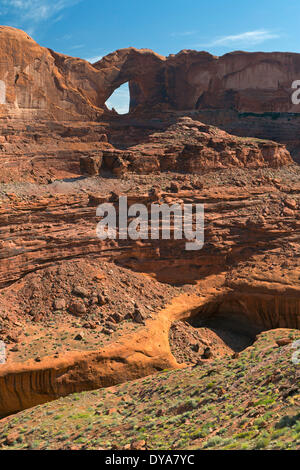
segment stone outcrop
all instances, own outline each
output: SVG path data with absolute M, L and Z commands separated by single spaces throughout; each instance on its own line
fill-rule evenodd
M 153 133 L 141 144 L 130 146 L 125 150 L 108 150 L 103 153 L 104 157 L 100 171 L 107 170 L 117 175 L 123 174 L 129 171 L 142 174 L 163 172 L 167 171 L 192 173 L 196 174 L 211 169 L 235 167 L 254 168 L 271 167 L 275 168 L 292 164 L 293 161 L 285 146 L 274 142 L 248 138 L 238 138 L 216 128 L 187 117 L 178 120 L 175 124 L 167 126 L 163 131 Z
M 38 182 L 50 182 L 56 179 L 63 179 L 75 177 L 81 175 L 80 164 L 81 157 L 86 157 L 92 161 L 102 155 L 100 151 L 113 148 L 107 141 L 106 129 L 103 124 L 94 122 L 54 121 L 23 121 L 19 119 L 0 119 L 0 163 L 1 167 L 0 182 L 15 182 L 19 181 Z M 82 168 L 83 173 L 86 168 Z
M 186 50 L 166 58 L 146 49 L 127 48 L 119 50 L 105 57 L 93 65 L 84 60 L 70 57 L 40 46 L 24 32 L 13 28 L 1 26 L 0 31 L 1 60 L 0 71 L 0 81 L 1 114 L 26 118 L 46 116 L 62 120 L 94 118 L 102 114 L 108 97 L 123 83 L 129 82 L 131 98 L 130 108 L 145 111 L 147 107 L 162 104 L 176 110 L 209 109 L 233 109 L 239 112 L 263 113 L 268 112 L 300 112 L 299 105 L 293 105 L 291 99 L 293 81 L 300 78 L 300 55 L 295 53 L 257 53 L 235 52 L 217 58 L 206 52 Z
M 292 105 L 291 98 L 293 81 L 300 78 L 300 55 L 289 53 L 253 53 L 237 52 L 216 57 L 204 52 L 184 51 L 166 58 L 146 49 L 129 48 L 116 51 L 93 65 L 82 59 L 69 57 L 40 46 L 24 32 L 13 28 L 0 26 L 1 59 L 0 64 L 0 117 L 4 120 L 0 137 L 0 143 L 5 153 L 10 152 L 7 144 L 16 145 L 11 147 L 12 153 L 24 153 L 23 159 L 31 162 L 37 155 L 23 147 L 27 136 L 29 147 L 38 150 L 37 145 L 40 138 L 40 124 L 36 127 L 36 122 L 47 121 L 47 128 L 50 121 L 104 121 L 110 124 L 115 116 L 105 107 L 105 102 L 122 83 L 129 82 L 131 116 L 139 117 L 139 125 L 147 129 L 146 115 L 155 118 L 158 125 L 162 115 L 164 120 L 169 113 L 179 113 L 196 112 L 195 120 L 218 126 L 236 135 L 270 139 L 286 144 L 295 157 L 299 159 L 298 124 L 299 105 Z M 9 138 L 5 127 L 9 127 L 8 118 L 15 130 L 19 127 L 14 121 L 19 120 L 25 128 L 20 136 L 22 142 Z M 40 151 L 56 158 L 59 152 L 48 148 L 44 141 Z M 77 134 L 61 135 L 62 138 L 75 137 L 83 141 L 81 131 Z M 119 162 L 121 173 L 126 166 L 126 158 Z M 98 131 L 97 142 L 106 142 Z M 279 117 L 281 125 L 280 133 L 276 124 Z M 77 154 L 77 165 L 84 154 Z M 266 123 L 267 113 L 271 113 L 271 119 Z M 110 132 L 102 129 L 104 135 Z
M 183 190 L 173 193 L 172 189 L 159 191 L 156 201 L 172 203 L 181 202 L 206 204 L 206 224 L 205 245 L 202 250 L 195 252 L 185 252 L 185 240 L 112 240 L 100 241 L 96 235 L 96 209 L 99 204 L 112 200 L 110 193 L 85 191 L 77 194 L 65 189 L 63 193 L 35 195 L 24 197 L 9 192 L 1 204 L 0 213 L 1 243 L 0 250 L 0 287 L 4 287 L 30 273 L 59 261 L 84 257 L 88 255 L 117 262 L 138 271 L 150 273 L 162 282 L 179 283 L 183 280 L 192 281 L 208 274 L 212 269 L 221 270 L 243 257 L 243 251 L 251 253 L 259 245 L 263 250 L 299 241 L 299 183 L 290 183 L 285 187 L 277 181 L 273 183 L 272 178 L 259 178 L 259 186 L 247 188 L 247 183 L 242 182 L 237 186 L 222 187 L 203 190 L 191 187 L 189 174 L 181 185 L 189 189 Z M 144 192 L 138 194 L 127 190 L 128 204 L 150 204 L 153 198 Z M 173 270 L 169 269 L 170 264 L 177 267 Z
M 300 133 L 300 113 L 281 113 L 277 112 L 271 113 L 242 113 L 232 110 L 225 109 L 223 110 L 200 110 L 196 113 L 192 113 L 193 118 L 218 127 L 234 135 L 246 137 L 246 136 L 272 140 L 284 144 L 290 152 L 294 160 L 300 164 L 300 143 L 298 137 Z
M 264 120 L 266 112 L 279 113 L 279 119 L 289 119 L 294 112 L 293 129 L 297 129 L 298 110 L 290 103 L 291 83 L 300 77 L 300 54 L 232 53 L 219 58 L 204 52 L 186 51 L 165 58 L 149 50 L 125 49 L 114 52 L 95 64 L 60 54 L 40 46 L 26 34 L 13 28 L 0 27 L 0 183 L 0 283 L 1 294 L 0 335 L 9 345 L 9 364 L 0 366 L 0 416 L 74 392 L 112 385 L 170 368 L 180 367 L 171 352 L 168 336 L 172 322 L 196 316 L 233 312 L 249 319 L 262 329 L 282 327 L 299 328 L 299 229 L 299 167 L 293 164 L 289 151 L 280 143 L 252 138 L 251 131 L 255 126 L 261 137 L 273 138 L 275 126 L 260 131 L 255 112 Z M 185 239 L 98 240 L 96 209 L 100 203 L 113 202 L 116 206 L 120 195 L 128 196 L 128 204 L 205 204 L 205 241 L 203 249 L 195 252 L 185 251 Z M 56 344 L 61 348 L 52 356 L 41 347 L 40 333 L 46 342 L 59 316 L 71 315 L 72 328 L 84 328 L 74 336 L 85 348 L 87 331 L 110 336 L 126 318 L 140 328 L 129 335 L 122 330 L 118 339 L 101 348 L 98 335 L 96 349 L 71 351 L 63 336 Z M 114 299 L 94 288 L 102 278 L 101 271 L 105 262 L 130 272 L 118 291 L 113 284 Z M 116 88 L 129 81 L 131 98 L 129 115 L 122 118 L 108 111 L 104 103 Z M 67 280 L 58 294 L 39 310 L 40 297 L 31 288 L 39 275 L 39 283 L 57 291 L 57 279 L 49 270 L 56 266 Z M 96 263 L 89 284 L 94 295 L 78 281 L 75 264 L 72 273 L 65 264 L 88 259 Z M 31 336 L 34 323 L 38 334 L 27 363 L 21 354 L 19 363 L 13 356 L 21 347 L 17 330 Z M 276 139 L 300 148 L 296 135 L 283 132 Z M 161 292 L 172 288 L 183 293 L 166 306 L 166 298 Z M 133 289 L 128 280 L 134 273 L 142 273 L 143 280 Z M 120 315 L 116 308 L 117 296 L 127 301 Z M 143 306 L 136 302 L 137 292 L 144 290 Z M 153 290 L 145 287 L 150 278 Z M 247 130 L 248 117 L 254 125 Z M 107 278 L 115 277 L 112 269 Z
M 131 111 L 138 107 L 144 110 L 148 106 L 164 104 L 175 110 L 209 109 L 233 109 L 239 112 L 252 112 L 256 113 L 273 112 L 300 112 L 299 105 L 293 105 L 291 95 L 296 90 L 292 89 L 293 81 L 298 80 L 300 75 L 300 55 L 295 53 L 259 53 L 233 52 L 218 58 L 206 52 L 200 52 L 192 50 L 184 50 L 175 55 L 171 55 L 167 58 L 159 56 L 152 51 L 130 48 L 117 51 L 105 57 L 94 65 L 108 80 L 110 93 L 124 82 L 129 82 L 131 97 Z
M 160 116 L 162 111 L 175 110 L 184 114 L 192 111 L 198 120 L 221 128 L 232 134 L 273 140 L 287 145 L 288 149 L 296 161 L 300 161 L 299 126 L 300 105 L 292 103 L 292 94 L 296 91 L 292 87 L 293 82 L 300 79 L 300 55 L 293 53 L 259 53 L 233 52 L 220 57 L 215 57 L 208 53 L 186 50 L 166 58 L 156 56 L 153 52 L 151 73 L 143 74 L 140 64 L 144 61 L 150 62 L 150 51 L 139 51 L 135 49 L 125 49 L 111 54 L 94 65 L 100 71 L 109 75 L 108 71 L 116 67 L 118 72 L 110 76 L 113 80 L 109 90 L 115 89 L 122 83 L 129 81 L 131 102 L 130 107 L 131 111 Z
M 208 285 L 200 284 L 201 292 L 194 295 L 184 295 L 174 299 L 172 303 L 156 315 L 155 319 L 148 320 L 144 329 L 103 350 L 79 353 L 67 353 L 61 360 L 54 357 L 45 357 L 37 363 L 31 360 L 26 363 L 0 367 L 0 417 L 5 416 L 72 393 L 112 386 L 124 382 L 153 374 L 166 369 L 183 367 L 175 359 L 171 352 L 169 341 L 169 331 L 173 321 L 184 320 L 212 312 L 220 314 L 238 308 L 243 319 L 249 317 L 257 322 L 258 329 L 266 329 L 282 327 L 299 328 L 300 314 L 300 293 L 287 283 L 280 286 L 265 279 L 263 283 L 258 282 L 250 288 L 245 282 L 238 285 L 238 293 L 232 293 L 233 281 L 230 286 L 223 282 L 225 277 L 221 276 Z M 275 311 L 270 316 L 270 309 Z
M 300 112 L 299 106 L 292 104 L 291 97 L 293 91 L 291 87 L 294 80 L 298 80 L 300 69 L 300 55 L 289 53 L 261 53 L 233 52 L 220 57 L 216 57 L 204 52 L 188 51 L 181 51 L 180 53 L 169 58 L 166 74 L 166 80 L 169 98 L 175 109 L 234 109 L 240 112 L 250 112 L 261 113 L 269 111 L 274 112 Z
M 103 77 L 103 85 L 102 106 L 106 101 L 117 88 L 124 83 L 129 82 L 130 94 L 130 109 L 131 111 L 138 107 L 142 109 L 164 102 L 166 98 L 164 86 L 164 65 L 166 62 L 166 58 L 157 54 L 149 49 L 142 49 L 130 48 L 118 50 L 106 56 L 92 66 L 99 71 L 99 75 Z
M 50 183 L 59 179 L 66 179 L 106 173 L 118 176 L 131 171 L 142 174 L 156 173 L 160 171 L 176 171 L 199 172 L 213 168 L 242 167 L 254 168 L 267 167 L 275 168 L 292 164 L 292 159 L 285 146 L 274 142 L 236 137 L 216 128 L 187 117 L 178 119 L 175 115 L 162 121 L 157 129 L 153 128 L 155 121 L 135 120 L 135 125 L 128 119 L 124 118 L 111 124 L 107 122 L 44 121 L 30 122 L 13 119 L 0 119 L 0 162 L 1 166 L 0 183 L 25 181 L 30 182 Z
M 103 111 L 98 106 L 98 93 L 102 86 L 102 82 L 97 77 L 99 73 L 88 62 L 59 54 L 40 46 L 24 32 L 14 28 L 0 26 L 0 48 L 1 52 L 0 69 L 1 98 L 0 107 L 0 116 L 17 118 L 25 120 L 39 119 L 68 120 L 78 120 L 95 119 Z

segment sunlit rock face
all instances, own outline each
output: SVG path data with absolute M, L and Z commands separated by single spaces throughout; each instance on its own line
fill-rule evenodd
M 0 31 L 0 117 L 10 117 L 27 119 L 34 118 L 50 118 L 64 120 L 94 118 L 99 110 L 97 108 L 97 81 L 94 76 L 98 73 L 85 61 L 71 58 L 55 53 L 48 49 L 41 47 L 24 32 L 13 28 L 1 26 Z
M 127 48 L 113 52 L 93 65 L 84 60 L 66 56 L 40 46 L 24 32 L 10 27 L 0 26 L 0 116 L 9 116 L 23 118 L 52 118 L 60 120 L 94 120 L 107 111 L 105 104 L 107 100 L 119 86 L 129 81 L 130 95 L 130 110 L 151 111 L 154 106 L 176 110 L 228 109 L 243 112 L 263 113 L 268 112 L 300 112 L 299 105 L 292 104 L 293 81 L 300 79 L 300 54 L 284 53 L 257 53 L 235 52 L 217 58 L 206 52 L 186 50 L 166 58 L 146 49 Z
M 25 33 L 12 28 L 0 27 L 0 181 L 0 250 L 0 341 L 8 342 L 6 362 L 0 369 L 0 417 L 76 392 L 110 386 L 180 366 L 168 343 L 171 323 L 193 317 L 211 328 L 221 319 L 232 339 L 250 329 L 251 337 L 264 328 L 300 328 L 299 233 L 300 173 L 284 144 L 253 138 L 255 134 L 282 139 L 299 146 L 300 114 L 291 114 L 290 89 L 292 80 L 299 78 L 299 55 L 234 53 L 218 58 L 204 52 L 187 51 L 165 58 L 149 50 L 123 49 L 110 54 L 95 64 L 63 55 L 41 47 Z M 205 205 L 205 244 L 201 250 L 187 252 L 184 238 L 128 240 L 122 238 L 99 240 L 96 231 L 98 205 L 110 202 L 117 208 L 120 195 L 127 195 L 129 205 Z M 125 82 L 129 83 L 131 99 L 129 115 L 121 117 L 106 108 L 105 103 L 114 91 Z M 260 117 L 271 110 L 280 114 L 280 118 Z M 253 112 L 250 121 L 241 116 Z M 231 126 L 231 134 L 222 129 Z

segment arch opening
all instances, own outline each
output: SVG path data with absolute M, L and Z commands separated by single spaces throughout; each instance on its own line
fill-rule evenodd
M 105 104 L 109 110 L 113 110 L 118 113 L 116 114 L 123 115 L 128 114 L 130 109 L 130 97 L 129 82 L 126 82 L 116 89 L 111 95 L 108 99 Z

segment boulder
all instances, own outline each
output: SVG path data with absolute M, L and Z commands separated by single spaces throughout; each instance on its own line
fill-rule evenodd
M 70 304 L 69 309 L 70 313 L 71 313 L 76 316 L 80 316 L 85 315 L 87 311 L 86 307 L 84 303 L 80 301 L 74 301 Z
M 80 158 L 80 169 L 82 174 L 85 174 L 93 176 L 93 175 L 97 175 L 99 174 L 103 159 L 103 158 L 101 151 L 98 155 L 86 156 Z

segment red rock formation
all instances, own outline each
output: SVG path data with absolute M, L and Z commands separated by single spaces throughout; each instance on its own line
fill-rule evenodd
M 72 178 L 80 175 L 80 158 L 84 156 L 93 159 L 100 155 L 101 150 L 113 148 L 107 141 L 106 128 L 102 123 L 91 122 L 33 121 L 12 120 L 0 119 L 0 161 L 1 167 L 0 182 L 34 181 L 43 182 L 50 182 L 55 179 Z
M 124 82 L 129 81 L 131 89 L 132 110 L 137 106 L 144 109 L 149 105 L 165 103 L 173 109 L 181 110 L 202 109 L 234 109 L 240 112 L 253 112 L 257 113 L 272 112 L 300 112 L 299 105 L 293 105 L 291 98 L 293 92 L 292 85 L 293 81 L 300 79 L 300 55 L 293 53 L 257 53 L 235 52 L 217 58 L 206 52 L 186 50 L 166 58 L 157 55 L 151 51 L 130 48 L 117 51 L 104 58 L 93 66 L 101 71 L 108 79 L 111 92 Z
M 58 54 L 46 48 L 41 47 L 24 32 L 14 28 L 0 26 L 0 49 L 1 53 L 0 68 L 1 99 L 0 108 L 0 116 L 18 118 L 30 120 L 38 118 L 43 119 L 76 120 L 84 120 L 88 118 L 94 118 L 103 112 L 98 106 L 98 93 L 102 86 L 101 79 L 97 78 L 99 74 L 88 62 Z
M 166 58 L 158 57 L 149 51 L 145 52 L 134 49 L 123 49 L 112 54 L 93 65 L 112 79 L 109 91 L 116 89 L 120 84 L 129 80 L 131 100 L 131 111 L 138 113 L 155 114 L 158 118 L 162 110 L 177 110 L 185 114 L 189 111 L 197 112 L 195 117 L 200 121 L 220 127 L 230 133 L 239 135 L 273 140 L 287 145 L 296 161 L 300 161 L 300 146 L 298 137 L 300 129 L 300 105 L 292 104 L 292 83 L 300 78 L 300 55 L 293 53 L 260 53 L 233 52 L 217 58 L 206 52 L 186 50 Z M 146 65 L 151 63 L 151 74 Z M 148 71 L 144 75 L 143 70 Z
M 185 50 L 165 58 L 149 50 L 131 48 L 119 50 L 105 57 L 93 66 L 84 60 L 66 56 L 40 46 L 24 32 L 13 28 L 0 26 L 1 61 L 0 66 L 0 84 L 1 114 L 27 118 L 38 117 L 42 118 L 49 117 L 65 120 L 93 118 L 102 113 L 107 99 L 122 83 L 129 82 L 131 95 L 131 110 L 138 108 L 144 111 L 150 105 L 164 104 L 178 110 L 231 108 L 241 112 L 299 112 L 299 107 L 291 103 L 292 82 L 300 78 L 300 55 L 289 53 L 254 53 L 236 52 L 217 57 L 205 52 L 189 51 Z
M 198 252 L 185 252 L 185 240 L 145 240 L 141 241 L 125 240 L 109 240 L 102 242 L 96 237 L 96 206 L 109 200 L 112 181 L 105 187 L 106 191 L 70 193 L 67 187 L 62 186 L 63 193 L 25 196 L 9 193 L 2 201 L 0 211 L 1 242 L 0 251 L 0 287 L 4 287 L 30 273 L 59 261 L 82 258 L 88 255 L 98 258 L 116 261 L 135 270 L 150 273 L 163 282 L 180 283 L 183 279 L 193 281 L 207 275 L 212 270 L 221 270 L 240 259 L 257 249 L 258 243 L 261 250 L 299 241 L 299 221 L 297 217 L 299 210 L 299 184 L 287 182 L 287 187 L 275 181 L 277 188 L 268 177 L 258 178 L 258 186 L 248 187 L 247 182 L 241 182 L 236 186 L 213 187 L 214 178 L 204 174 L 203 179 L 211 181 L 212 188 L 204 190 L 191 187 L 191 175 L 187 175 L 179 186 L 190 188 L 173 193 L 172 189 L 160 191 L 159 200 L 172 202 L 204 203 L 206 208 L 206 246 Z M 128 204 L 152 202 L 147 192 L 137 193 L 133 188 L 128 195 Z M 176 269 L 170 271 L 169 267 L 171 263 L 176 263 Z M 234 174 L 237 170 L 233 169 L 229 176 L 229 180 L 234 178 Z M 121 188 L 124 182 L 117 181 L 117 186 Z M 102 180 L 98 187 L 102 188 L 106 180 Z M 156 181 L 161 188 L 161 176 Z M 293 200 L 282 203 L 289 197 Z M 271 192 L 273 197 L 269 198 Z
M 232 133 L 276 140 L 288 144 L 298 159 L 299 144 L 295 135 L 299 126 L 292 113 L 300 113 L 299 105 L 292 105 L 291 98 L 293 81 L 300 78 L 300 55 L 289 53 L 253 53 L 237 52 L 216 57 L 204 52 L 184 51 L 166 58 L 146 49 L 129 48 L 116 51 L 93 65 L 84 60 L 66 56 L 40 46 L 24 32 L 13 28 L 0 26 L 0 117 L 19 119 L 32 124 L 33 120 L 94 121 L 105 114 L 109 120 L 113 117 L 104 104 L 114 90 L 125 82 L 129 82 L 131 99 L 129 108 L 136 115 L 160 115 L 161 110 L 197 110 L 202 113 L 210 111 L 209 115 L 202 114 L 198 120 L 218 125 Z M 242 125 L 233 122 L 237 117 L 228 115 L 229 111 L 239 113 L 254 113 L 264 117 L 266 112 L 279 113 L 288 113 L 287 122 L 283 123 L 283 131 L 278 133 L 275 120 L 267 125 L 254 124 L 261 121 L 256 117 Z M 220 110 L 227 110 L 227 114 L 220 118 Z M 291 125 L 296 132 L 287 132 Z M 0 145 L 5 138 L 2 134 Z
M 0 418 L 5 416 L 72 393 L 106 387 L 153 374 L 165 369 L 182 367 L 177 362 L 171 352 L 169 341 L 169 332 L 172 322 L 214 312 L 221 314 L 239 309 L 242 317 L 255 320 L 257 325 L 263 329 L 283 327 L 295 328 L 299 327 L 300 309 L 300 293 L 286 282 L 283 287 L 270 283 L 255 282 L 252 288 L 239 284 L 240 293 L 232 293 L 232 289 L 224 283 L 224 277 L 215 278 L 211 285 L 201 284 L 201 294 L 195 290 L 195 295 L 182 295 L 175 299 L 153 319 L 148 320 L 144 329 L 102 349 L 91 352 L 66 353 L 60 360 L 54 357 L 44 357 L 38 363 L 31 361 L 21 364 L 5 365 L 0 367 Z
M 269 111 L 274 112 L 300 112 L 300 107 L 292 104 L 291 98 L 293 81 L 299 79 L 300 73 L 300 55 L 289 53 L 261 53 L 233 52 L 220 57 L 216 57 L 204 52 L 189 51 L 185 50 L 176 55 L 169 57 L 166 68 L 166 86 L 168 95 L 171 102 L 177 109 L 234 109 L 240 112 L 250 112 L 261 113 Z
M 131 97 L 130 104 L 130 110 L 132 111 L 138 106 L 143 109 L 165 101 L 164 85 L 164 66 L 166 58 L 157 54 L 150 50 L 144 49 L 129 48 L 118 50 L 108 55 L 93 65 L 99 71 L 99 75 L 103 77 L 103 89 L 102 106 L 113 92 L 121 85 L 126 82 L 129 82 L 130 92 Z
M 164 171 L 183 171 L 187 173 L 200 173 L 205 170 L 214 168 L 243 167 L 249 168 L 270 167 L 274 168 L 292 164 L 292 159 L 285 146 L 269 141 L 264 141 L 256 139 L 235 137 L 214 127 L 206 125 L 188 117 L 184 117 L 174 124 L 165 128 L 162 132 L 153 133 L 141 144 L 128 147 L 126 151 L 107 150 L 103 152 L 103 162 L 100 170 L 108 170 L 117 175 L 123 174 L 129 171 L 142 174 L 153 173 Z
M 219 110 L 232 108 L 232 112 L 297 111 L 289 104 L 290 82 L 299 78 L 300 60 L 298 54 L 232 53 L 219 58 L 203 52 L 187 51 L 165 58 L 148 50 L 126 49 L 111 54 L 95 64 L 62 55 L 41 47 L 23 32 L 7 27 L 0 27 L 0 122 L 1 182 L 9 183 L 0 187 L 0 281 L 2 308 L 0 314 L 1 335 L 11 343 L 17 340 L 16 326 L 27 332 L 34 322 L 42 322 L 45 308 L 55 326 L 57 310 L 68 308 L 71 315 L 85 315 L 86 328 L 93 330 L 107 300 L 102 294 L 94 299 L 79 286 L 79 298 L 74 305 L 71 283 L 67 284 L 65 297 L 54 298 L 40 311 L 37 297 L 25 286 L 34 282 L 36 271 L 47 277 L 47 268 L 89 257 L 98 262 L 115 262 L 162 283 L 164 288 L 196 284 L 195 297 L 178 299 L 170 307 L 159 312 L 152 308 L 145 326 L 128 338 L 123 334 L 118 342 L 100 350 L 65 353 L 64 343 L 54 358 L 40 355 L 28 363 L 4 365 L 0 369 L 0 416 L 70 393 L 114 384 L 178 365 L 170 350 L 168 335 L 171 322 L 198 314 L 234 311 L 253 320 L 262 328 L 299 327 L 299 168 L 294 165 L 286 148 L 273 142 L 235 137 L 203 123 L 197 116 L 207 107 L 213 123 Z M 186 252 L 184 240 L 99 240 L 96 235 L 96 206 L 102 202 L 117 202 L 119 193 L 128 195 L 128 203 L 205 204 L 205 245 L 199 252 Z M 117 87 L 127 81 L 130 85 L 132 113 L 122 120 L 105 109 L 105 101 Z M 80 164 L 82 173 L 91 174 L 108 171 L 122 178 L 72 178 L 80 176 Z M 13 294 L 36 307 L 33 311 L 14 306 Z M 117 323 L 120 318 L 112 302 L 106 315 Z M 141 326 L 145 319 L 135 304 L 133 317 Z M 122 294 L 132 304 L 127 288 L 124 282 Z M 179 117 L 191 110 L 197 118 Z M 135 173 L 151 173 L 142 178 Z M 50 326 L 45 323 L 45 338 Z M 32 276 L 26 284 L 25 276 Z

